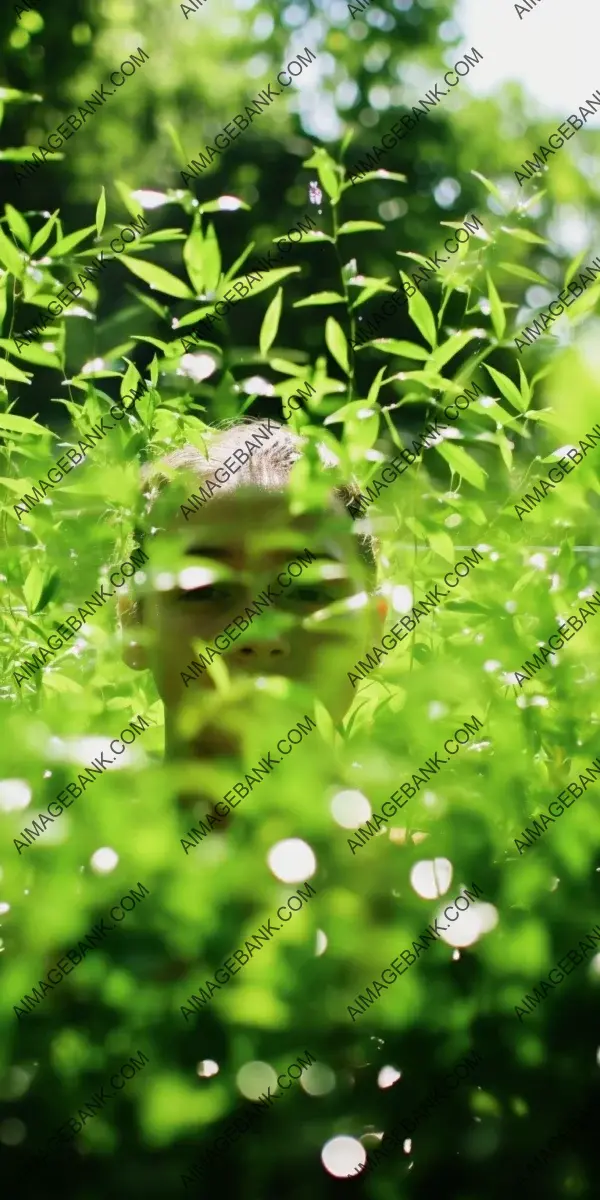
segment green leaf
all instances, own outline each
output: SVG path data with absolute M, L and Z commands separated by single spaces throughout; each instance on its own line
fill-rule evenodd
M 397 250 L 396 254 L 401 257 L 406 257 L 416 261 L 420 264 L 431 268 L 431 261 L 421 254 L 416 252 L 405 252 Z
M 481 339 L 487 336 L 484 329 L 473 328 L 468 330 L 459 332 L 453 335 L 431 355 L 430 363 L 434 370 L 438 371 L 453 357 L 458 353 L 474 338 Z
M 0 484 L 1 484 L 14 493 L 22 496 L 25 490 L 28 485 L 28 481 L 26 480 L 13 479 L 9 477 L 0 477 Z
M 487 191 L 493 196 L 501 207 L 505 210 L 505 201 L 498 187 L 489 180 L 482 174 L 475 170 L 471 170 L 471 174 L 482 182 Z
M 407 177 L 405 175 L 388 171 L 379 167 L 377 170 L 368 172 L 361 178 L 356 180 L 352 183 L 348 181 L 343 186 L 343 191 L 350 187 L 358 186 L 374 179 L 385 180 L 394 180 L 400 182 L 406 182 Z
M 525 410 L 529 407 L 532 395 L 531 388 L 520 361 L 517 363 L 520 375 L 520 391 L 524 401 Z
M 381 381 L 386 369 L 385 364 L 379 370 L 375 378 L 371 384 L 367 398 L 367 406 L 370 406 L 374 408 L 377 402 L 381 385 Z
M 50 236 L 52 229 L 57 219 L 58 214 L 60 210 L 56 210 L 51 216 L 34 236 L 31 245 L 30 252 L 31 256 L 35 255 L 39 249 L 43 246 Z
M 120 398 L 123 399 L 126 394 L 136 390 L 139 384 L 142 382 L 140 374 L 136 366 L 130 360 L 126 359 L 128 366 L 126 371 L 122 379 L 120 389 Z
M 126 268 L 149 285 L 152 290 L 158 290 L 168 295 L 184 299 L 194 299 L 193 293 L 185 283 L 161 267 L 145 260 L 134 259 L 125 254 L 120 254 L 119 259 Z
M 433 349 L 437 344 L 437 337 L 434 317 L 430 305 L 417 288 L 413 295 L 409 297 L 408 302 L 409 315 L 425 339 Z M 406 283 L 412 287 L 411 282 L 406 274 L 401 271 L 401 276 Z
M 303 235 L 303 244 L 323 242 L 328 242 L 335 245 L 335 239 L 320 229 L 314 229 Z M 274 240 L 279 244 L 278 238 Z
M 384 352 L 417 360 L 426 361 L 429 357 L 428 351 L 416 344 L 409 341 L 379 338 L 357 347 L 357 350 L 362 350 L 369 346 Z
M 259 281 L 252 285 L 249 296 L 253 296 L 280 282 L 290 274 L 299 272 L 301 270 L 300 265 L 286 268 L 278 268 L 265 273 Z M 219 289 L 219 294 L 218 298 L 223 298 L 225 291 L 231 290 L 237 282 L 245 282 L 245 276 L 241 276 L 239 280 L 233 280 L 228 283 L 224 280 Z
M 302 163 L 306 167 L 312 166 L 316 167 L 321 185 L 323 189 L 335 204 L 340 194 L 340 182 L 338 176 L 338 168 L 335 162 L 324 148 L 314 148 L 313 155 Z
M 19 279 L 23 276 L 25 268 L 25 263 L 22 259 L 19 251 L 11 240 L 5 235 L 4 231 L 0 227 L 0 261 L 7 270 L 14 276 Z
M 0 413 L 0 429 L 4 428 L 10 431 L 28 433 L 48 435 L 49 431 L 46 427 L 40 425 L 32 419 L 23 417 L 10 413 Z
M 163 320 L 167 320 L 169 316 L 168 306 L 159 304 L 155 299 L 144 294 L 142 291 L 131 284 L 125 284 L 125 290 L 136 297 L 140 304 L 154 312 Z
M 461 446 L 445 441 L 436 447 L 437 451 L 448 463 L 452 469 L 478 489 L 484 490 L 487 474 L 470 456 Z
M 59 694 L 71 694 L 78 695 L 82 694 L 84 690 L 81 685 L 68 676 L 54 670 L 46 674 L 44 678 L 44 685 L 47 690 Z
M 306 369 L 290 361 L 276 357 L 270 359 L 271 368 L 281 374 L 301 378 L 305 377 Z M 277 387 L 282 386 L 278 383 Z
M 502 231 L 517 239 L 527 243 L 547 245 L 548 241 L 540 236 L 526 229 L 522 228 L 507 227 L 502 225 L 500 227 Z
M 267 358 L 270 349 L 276 337 L 281 315 L 282 307 L 282 303 L 283 289 L 280 287 L 268 307 L 264 317 L 260 332 L 260 352 L 263 358 Z
M 498 265 L 504 269 L 507 273 L 519 278 L 524 279 L 528 281 L 537 283 L 547 287 L 547 280 L 535 272 L 527 268 L 520 265 L 510 263 L 500 262 Z
M 95 220 L 97 234 L 99 238 L 102 233 L 104 226 L 106 214 L 106 198 L 104 185 L 102 186 L 99 200 L 96 209 L 96 216 Z
M 339 196 L 340 186 L 333 161 L 327 155 L 327 160 L 322 158 L 317 167 L 320 181 L 323 187 L 333 202 L 337 200 Z
M 520 200 L 518 204 L 518 213 L 520 214 L 526 212 L 543 200 L 546 194 L 546 189 L 540 189 L 535 191 L 526 199 Z
M 134 218 L 145 215 L 143 208 L 133 193 L 133 189 L 123 182 L 115 179 L 114 184 L 126 209 Z
M 338 230 L 338 235 L 371 230 L 380 230 L 386 228 L 383 224 L 376 222 L 365 220 L 351 220 L 344 223 Z
M 325 292 L 314 293 L 298 301 L 294 302 L 293 308 L 323 305 L 328 304 L 336 304 L 340 303 L 345 304 L 345 297 L 339 294 L 331 291 L 323 291 Z
M 395 380 L 406 381 L 413 381 L 421 383 L 427 388 L 444 390 L 449 388 L 449 382 L 431 369 L 426 367 L 422 370 L 404 371 L 395 373 L 384 380 L 386 384 Z M 413 393 L 414 398 L 419 398 L 422 402 L 423 396 L 419 397 L 417 393 Z
M 158 230 L 147 230 L 141 233 L 135 243 L 129 243 L 132 255 L 143 244 L 145 248 L 149 248 L 157 244 L 167 242 L 186 241 L 186 235 L 181 229 L 181 227 L 171 227 Z M 93 255 L 96 251 L 92 250 L 85 253 Z
M 23 585 L 23 592 L 29 613 L 34 614 L 37 610 L 38 604 L 43 590 L 45 575 L 45 570 L 38 563 L 34 562 Z
M 176 329 L 186 328 L 194 324 L 208 314 L 215 311 L 214 304 L 209 304 L 193 310 L 173 322 L 173 328 Z M 181 336 L 187 336 L 185 334 Z
M 28 345 L 24 344 L 18 352 L 19 358 L 35 365 L 60 368 L 60 359 L 54 354 L 44 349 L 37 343 L 34 342 Z M 0 347 L 6 350 L 14 356 L 16 352 L 13 343 L 8 339 L 0 338 Z
M 455 562 L 456 554 L 452 540 L 448 533 L 444 531 L 435 531 L 427 534 L 427 539 L 433 551 L 450 563 Z
M 508 471 L 512 471 L 513 455 L 511 447 L 507 439 L 503 436 L 499 436 L 497 442 L 503 461 Z
M 504 397 L 508 401 L 521 412 L 525 410 L 527 406 L 517 386 L 503 373 L 484 363 L 484 367 L 489 373 Z
M 168 348 L 168 344 L 161 340 L 148 335 L 132 335 L 132 341 L 144 341 L 157 347 L 166 355 Z
M 348 345 L 345 335 L 341 326 L 334 317 L 328 317 L 326 322 L 325 337 L 327 346 L 335 360 L 345 373 L 346 375 L 350 374 L 348 355 Z
M 500 342 L 504 334 L 506 326 L 506 318 L 503 306 L 491 276 L 487 272 L 486 276 L 488 287 L 488 295 L 490 304 L 493 327 L 497 338 Z
M 36 146 L 22 145 L 23 146 L 7 148 L 0 152 L 0 160 L 20 163 L 31 162 L 35 161 L 32 155 L 37 154 L 39 159 L 40 146 Z M 65 156 L 61 151 L 53 152 L 53 161 L 63 160 Z
M 226 279 L 231 280 L 236 274 L 252 252 L 256 243 L 253 241 L 248 244 L 226 274 Z
M 21 213 L 8 202 L 5 206 L 6 217 L 9 227 L 14 235 L 26 249 L 29 247 L 31 239 L 31 233 L 27 222 Z
M 17 382 L 29 383 L 31 378 L 31 373 L 26 374 L 20 370 L 7 360 L 0 360 L 0 379 L 8 379 Z M 8 414 L 0 414 L 0 426 L 8 419 Z M 14 417 L 12 420 L 23 419 Z
M 203 265 L 204 279 L 204 287 L 209 292 L 217 290 L 221 278 L 222 264 L 221 252 L 215 228 L 211 221 L 207 227 L 203 245 L 204 261 Z M 224 287 L 223 292 L 228 289 Z
M 193 289 L 197 295 L 202 294 L 204 283 L 204 239 L 202 231 L 200 218 L 197 213 L 194 218 L 193 226 L 189 236 L 186 241 L 183 250 L 183 258 Z
M 36 102 L 40 102 L 44 99 L 41 95 L 34 93 L 29 93 L 12 88 L 0 86 L 0 102 L 7 103 Z
M 562 290 L 566 290 L 569 284 L 578 270 L 586 256 L 586 252 L 582 251 L 577 255 L 575 257 L 569 265 L 565 274 L 564 287 Z
M 386 281 L 375 281 L 367 277 L 355 276 L 347 280 L 347 287 L 356 287 L 361 286 L 361 282 L 365 282 L 366 286 L 365 285 L 350 306 L 351 311 L 355 311 L 375 295 L 382 294 L 394 294 L 396 289 L 388 285 Z
M 328 426 L 337 423 L 344 422 L 344 441 L 351 460 L 356 463 L 360 462 L 363 469 L 365 452 L 371 449 L 376 441 L 379 433 L 380 413 L 377 407 L 369 408 L 364 401 L 359 400 L 345 404 L 325 419 L 324 425 Z
M 341 160 L 344 155 L 354 136 L 354 130 L 350 124 L 344 133 L 340 147 L 339 155 Z
M 239 209 L 250 211 L 250 206 L 245 202 L 239 198 L 230 195 L 226 195 L 199 204 L 199 213 L 222 211 L 235 211 Z
M 86 238 L 91 233 L 95 231 L 96 226 L 94 225 L 81 229 L 72 234 L 58 240 L 52 248 L 47 252 L 50 257 L 65 256 L 69 254 L 71 250 Z

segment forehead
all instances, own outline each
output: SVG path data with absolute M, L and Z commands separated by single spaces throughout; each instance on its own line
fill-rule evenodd
M 320 557 L 340 561 L 357 556 L 350 516 L 342 509 L 332 507 L 327 510 L 294 514 L 290 510 L 288 498 L 284 492 L 245 487 L 212 499 L 188 517 L 177 519 L 177 530 L 184 535 L 186 553 L 214 558 L 231 563 L 243 559 L 279 562 L 283 559 L 293 558 L 298 551 L 307 547 Z

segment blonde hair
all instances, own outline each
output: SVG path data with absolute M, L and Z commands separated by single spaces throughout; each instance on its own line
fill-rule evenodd
M 158 497 L 170 482 L 174 471 L 186 471 L 194 475 L 202 482 L 220 468 L 251 432 L 263 423 L 259 419 L 248 417 L 220 427 L 208 429 L 204 455 L 199 447 L 189 443 L 142 467 L 142 515 L 147 516 Z M 269 418 L 270 439 L 258 447 L 227 481 L 218 487 L 225 492 L 230 492 L 241 486 L 251 485 L 268 491 L 285 489 L 294 463 L 301 458 L 309 441 Z M 360 488 L 357 481 L 352 480 L 333 486 L 332 492 L 337 501 L 355 517 L 360 506 Z M 375 563 L 375 539 L 368 534 L 360 533 L 358 537 L 360 554 L 372 567 Z M 335 468 L 337 461 L 325 444 L 316 442 L 316 450 L 325 470 Z

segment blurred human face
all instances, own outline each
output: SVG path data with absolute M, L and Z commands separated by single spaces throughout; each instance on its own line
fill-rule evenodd
M 374 583 L 358 553 L 351 519 L 344 509 L 291 516 L 284 493 L 245 487 L 215 497 L 186 521 L 178 515 L 168 529 L 161 529 L 146 546 L 150 554 L 152 591 L 143 601 L 143 621 L 149 634 L 149 663 L 167 710 L 175 711 L 192 689 L 215 689 L 208 669 L 195 677 L 188 667 L 209 644 L 229 642 L 220 655 L 232 677 L 282 675 L 309 688 L 339 722 L 354 696 L 347 674 L 380 633 L 382 618 L 370 596 Z M 272 603 L 252 618 L 244 611 L 269 587 Z M 303 567 L 307 549 L 316 560 Z M 249 619 L 248 629 L 239 628 Z

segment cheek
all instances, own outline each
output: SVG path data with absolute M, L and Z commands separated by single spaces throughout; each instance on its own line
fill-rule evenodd
M 182 610 L 157 599 L 148 608 L 147 623 L 152 639 L 150 650 L 152 670 L 161 699 L 170 706 L 176 705 L 192 686 L 198 688 L 211 686 L 204 674 L 187 683 L 181 678 L 182 672 L 189 675 L 189 664 L 195 657 L 193 642 L 197 638 L 210 640 L 210 634 L 204 627 L 204 621 L 190 609 Z
M 296 667 L 294 674 L 298 677 L 311 681 L 317 692 L 328 694 L 336 692 L 348 682 L 347 673 L 352 670 L 358 658 L 364 657 L 365 641 L 360 629 L 352 627 L 343 634 L 338 630 L 335 635 L 308 633 L 300 630 L 299 635 L 291 640 L 292 658 Z
M 181 670 L 192 656 L 192 643 L 195 638 L 209 642 L 223 629 L 224 615 L 208 611 L 200 606 L 191 603 L 178 605 L 171 603 L 163 603 L 159 601 L 156 606 L 153 624 L 155 634 L 157 653 L 159 657 L 175 658 Z

